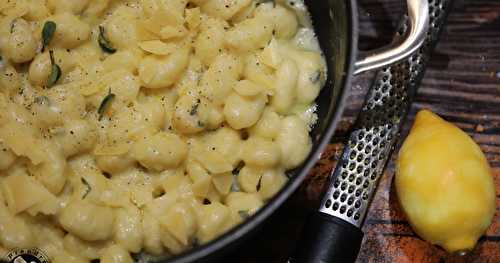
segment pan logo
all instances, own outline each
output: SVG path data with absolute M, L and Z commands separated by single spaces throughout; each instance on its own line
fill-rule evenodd
M 6 258 L 8 263 L 50 263 L 50 261 L 43 251 L 37 248 L 34 248 L 22 249 L 17 248 L 12 250 L 8 253 Z

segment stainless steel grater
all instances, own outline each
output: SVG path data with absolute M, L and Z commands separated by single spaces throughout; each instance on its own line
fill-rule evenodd
M 429 57 L 437 42 L 452 4 L 453 0 L 429 0 L 429 6 L 430 24 L 426 39 L 421 48 L 407 59 L 378 72 L 369 90 L 363 107 L 354 126 L 340 160 L 331 176 L 330 184 L 322 201 L 317 215 L 312 216 L 307 225 L 303 235 L 303 242 L 328 242 L 343 248 L 332 248 L 327 244 L 301 244 L 290 262 L 347 262 L 356 260 L 363 234 L 360 230 L 384 169 L 390 157 L 398 137 L 402 124 L 405 119 L 417 88 L 422 80 Z M 406 33 L 407 18 L 404 17 L 395 40 Z M 325 220 L 341 226 L 332 228 L 320 226 Z
M 351 133 L 346 147 L 343 152 L 341 159 L 331 177 L 331 183 L 323 199 L 319 211 L 342 219 L 360 228 L 366 215 L 372 198 L 375 193 L 378 183 L 386 164 L 389 159 L 399 134 L 401 126 L 407 114 L 417 88 L 424 74 L 426 65 L 444 24 L 451 0 L 430 0 L 429 4 L 430 18 L 430 26 L 424 46 L 407 60 L 379 71 L 368 93 L 364 105 Z M 405 32 L 405 24 L 403 20 L 401 28 L 396 37 L 398 37 Z

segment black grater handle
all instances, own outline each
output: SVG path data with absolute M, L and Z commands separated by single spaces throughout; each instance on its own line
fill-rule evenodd
M 290 263 L 322 263 L 337 262 L 348 263 L 355 262 L 360 248 L 363 236 L 363 232 L 359 228 L 336 217 L 319 212 L 314 212 L 308 219 L 302 233 L 301 241 L 295 251 Z

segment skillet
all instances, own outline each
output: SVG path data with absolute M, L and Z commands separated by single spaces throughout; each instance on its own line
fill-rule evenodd
M 366 71 L 380 68 L 391 65 L 408 57 L 421 46 L 426 36 L 428 25 L 428 0 L 407 0 L 408 14 L 408 33 L 398 42 L 381 49 L 362 53 L 358 52 L 358 6 L 356 0 L 304 0 L 310 14 L 314 28 L 327 63 L 328 74 L 326 83 L 316 101 L 318 107 L 317 111 L 318 121 L 311 131 L 313 146 L 310 154 L 301 167 L 288 172 L 289 181 L 267 204 L 245 222 L 210 242 L 185 252 L 162 262 L 169 263 L 208 262 L 225 262 L 223 256 L 234 249 L 251 235 L 257 232 L 266 220 L 275 211 L 294 193 L 320 156 L 333 134 L 342 112 L 353 76 Z M 293 0 L 289 0 L 289 4 L 293 5 Z

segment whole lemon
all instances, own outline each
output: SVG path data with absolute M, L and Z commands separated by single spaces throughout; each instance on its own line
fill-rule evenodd
M 469 250 L 473 248 L 479 238 L 486 230 L 491 223 L 495 210 L 495 189 L 490 167 L 484 155 L 476 143 L 464 132 L 453 124 L 447 122 L 435 114 L 427 110 L 422 110 L 417 114 L 415 122 L 399 153 L 397 163 L 395 183 L 398 197 L 401 205 L 414 231 L 420 236 L 427 241 L 440 246 L 450 252 Z

